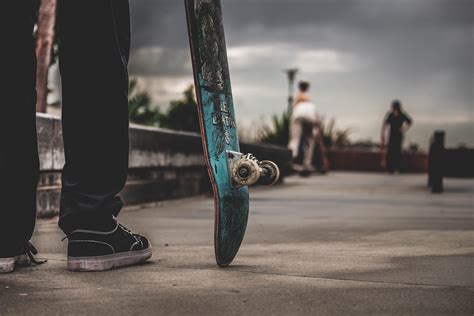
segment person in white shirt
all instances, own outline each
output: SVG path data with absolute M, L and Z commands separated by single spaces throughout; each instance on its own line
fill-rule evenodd
M 294 169 L 301 171 L 314 171 L 313 160 L 313 155 L 315 146 L 316 136 L 320 129 L 320 120 L 316 110 L 315 103 L 311 102 L 308 93 L 310 85 L 307 81 L 301 81 L 298 85 L 300 91 L 295 102 L 290 120 L 290 138 L 288 147 L 292 152 L 293 159 L 295 159 L 299 154 L 301 146 L 303 149 L 303 165 L 294 165 Z

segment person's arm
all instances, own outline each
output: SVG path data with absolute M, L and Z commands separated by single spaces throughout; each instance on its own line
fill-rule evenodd
M 389 115 L 388 113 L 383 122 L 381 134 L 381 143 L 380 150 L 381 156 L 380 165 L 382 169 L 385 169 L 387 165 L 386 148 L 386 140 L 387 130 L 389 126 Z
M 408 115 L 404 113 L 404 123 L 400 129 L 400 132 L 403 133 L 404 133 L 409 130 L 412 125 L 413 121 L 412 120 Z
M 387 115 L 384 119 L 381 132 L 381 146 L 383 149 L 386 145 L 386 141 L 387 131 L 389 124 L 388 119 L 389 121 L 389 115 Z

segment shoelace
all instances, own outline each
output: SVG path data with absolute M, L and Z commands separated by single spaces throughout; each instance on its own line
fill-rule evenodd
M 27 254 L 30 260 L 33 264 L 39 265 L 44 263 L 48 261 L 46 260 L 39 260 L 34 257 L 34 256 L 38 254 L 38 252 L 34 245 L 33 245 L 31 241 L 28 241 L 25 247 L 26 254 Z
M 133 234 L 131 230 L 127 228 L 123 225 L 119 223 L 120 224 L 118 224 L 120 228 L 121 228 L 125 231 L 131 234 Z

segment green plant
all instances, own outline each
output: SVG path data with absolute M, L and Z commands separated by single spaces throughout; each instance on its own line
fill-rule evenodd
M 150 95 L 145 91 L 137 91 L 137 83 L 136 79 L 132 79 L 129 83 L 129 96 L 128 109 L 129 117 L 130 121 L 137 124 L 150 125 L 158 125 L 160 118 L 161 114 L 158 108 L 152 106 L 152 100 Z
M 291 114 L 287 111 L 286 111 L 279 115 L 273 115 L 272 122 L 270 126 L 267 125 L 262 127 L 261 131 L 259 133 L 259 138 L 261 142 L 283 146 L 287 146 L 289 138 L 289 130 L 290 120 Z
M 166 113 L 161 115 L 159 119 L 159 124 L 161 127 L 185 131 L 198 132 L 200 131 L 198 118 L 197 105 L 194 95 L 194 89 L 193 85 L 189 85 L 183 93 L 183 98 L 175 101 L 171 101 L 170 105 Z
M 349 136 L 353 131 L 351 128 L 341 129 L 336 128 L 336 122 L 334 118 L 330 119 L 326 125 L 325 118 L 321 118 L 321 128 L 323 136 L 323 141 L 326 148 L 330 148 L 333 146 L 339 147 L 343 147 L 349 145 L 350 141 Z

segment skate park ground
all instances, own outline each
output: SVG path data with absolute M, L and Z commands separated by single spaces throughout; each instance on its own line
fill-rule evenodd
M 444 194 L 432 195 L 426 187 L 426 175 L 394 175 L 359 173 L 331 173 L 326 176 L 315 176 L 308 178 L 288 177 L 283 185 L 271 188 L 256 188 L 251 191 L 251 213 L 246 237 L 234 264 L 227 268 L 217 268 L 213 253 L 213 202 L 209 196 L 173 201 L 151 206 L 128 208 L 121 213 L 120 220 L 130 228 L 151 238 L 155 254 L 150 262 L 139 266 L 99 273 L 73 273 L 66 270 L 66 241 L 60 242 L 63 235 L 56 226 L 57 219 L 39 220 L 33 241 L 41 252 L 39 257 L 49 259 L 48 263 L 36 267 L 19 269 L 11 274 L 0 276 L 0 315 L 34 314 L 139 315 L 146 314 L 267 315 L 410 314 L 449 315 L 474 315 L 474 241 L 473 202 L 474 180 L 446 179 Z

